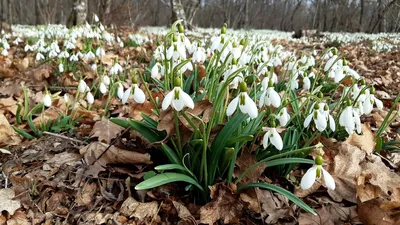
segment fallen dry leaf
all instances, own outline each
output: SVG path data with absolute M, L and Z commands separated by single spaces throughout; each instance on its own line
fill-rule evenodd
M 17 210 L 14 215 L 7 221 L 7 225 L 29 225 L 33 224 L 29 221 L 25 212 L 21 210 Z
M 176 201 L 172 201 L 173 204 L 178 213 L 178 217 L 182 219 L 183 220 L 195 221 L 194 217 L 192 215 L 186 207 L 182 204 Z
M 97 191 L 97 185 L 94 181 L 93 183 L 88 183 L 83 186 L 83 188 L 79 188 L 77 194 L 76 192 L 75 202 L 77 205 L 78 206 L 87 206 L 88 208 L 92 207 L 91 204 L 93 203 L 95 195 Z
M 97 137 L 99 142 L 103 142 L 103 141 L 108 144 L 112 142 L 110 141 L 115 138 L 119 135 L 120 132 L 124 130 L 124 128 L 114 123 L 107 119 L 103 118 L 101 121 L 97 121 L 94 125 L 92 130 L 90 134 L 91 137 Z
M 19 200 L 13 200 L 14 196 L 15 198 L 15 193 L 13 189 L 7 188 L 3 188 L 5 189 L 0 189 L 0 211 L 6 211 L 11 215 L 13 215 L 17 209 L 21 208 L 21 204 Z
M 358 213 L 360 221 L 365 225 L 396 225 L 400 224 L 400 215 L 398 211 L 387 211 L 383 209 L 380 207 L 383 201 L 380 199 L 374 199 L 362 203 L 360 202 L 359 201 L 358 208 Z
M 80 154 L 84 156 L 85 162 L 92 167 L 94 166 L 96 169 L 90 175 L 97 176 L 98 172 L 103 171 L 105 166 L 111 164 L 152 164 L 152 161 L 150 159 L 150 155 L 147 153 L 144 154 L 132 151 L 125 150 L 112 146 L 97 160 L 96 159 L 106 150 L 108 146 L 99 142 L 93 142 L 88 145 L 80 149 Z
M 346 141 L 350 144 L 358 147 L 362 150 L 364 150 L 367 154 L 371 154 L 374 152 L 376 143 L 375 140 L 375 135 L 372 133 L 371 128 L 369 124 L 363 124 L 362 127 L 362 135 L 358 135 L 358 134 L 354 132 Z
M 135 218 L 139 220 L 139 222 L 143 222 L 147 220 L 151 221 L 153 218 L 157 216 L 159 206 L 157 202 L 155 201 L 147 203 L 142 203 L 137 201 L 133 198 L 132 197 L 128 197 L 123 203 L 119 211 L 123 215 L 130 218 Z
M 241 154 L 238 158 L 236 162 L 237 166 L 235 169 L 234 173 L 234 177 L 239 177 L 245 170 L 254 165 L 257 161 L 254 155 L 250 153 L 247 149 L 244 149 Z M 262 164 L 248 173 L 247 173 L 239 183 L 240 184 L 252 183 L 257 182 L 267 166 L 265 165 L 267 164 Z
M 325 225 L 354 224 L 358 224 L 358 215 L 356 206 L 348 207 L 339 206 L 331 204 L 326 205 L 328 206 L 322 206 L 322 208 L 316 210 L 317 216 L 310 213 L 301 213 L 298 220 L 299 225 Z
M 17 145 L 21 143 L 21 139 L 20 137 L 13 129 L 6 118 L 3 114 L 0 114 L 0 147 L 2 146 L 13 145 Z
M 242 215 L 245 207 L 245 203 L 239 198 L 235 192 L 236 187 L 232 184 L 231 187 L 226 187 L 223 183 L 219 183 L 209 187 L 211 191 L 210 195 L 213 201 L 200 208 L 200 223 L 212 225 L 216 222 L 220 220 L 225 224 L 235 223 L 239 222 Z

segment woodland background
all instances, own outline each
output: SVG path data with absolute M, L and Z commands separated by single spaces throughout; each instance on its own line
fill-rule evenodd
M 201 27 L 219 27 L 225 22 L 232 28 L 243 28 L 274 29 L 288 31 L 303 29 L 317 29 L 321 31 L 346 32 L 366 32 L 370 33 L 385 32 L 400 32 L 400 0 L 0 0 L 1 20 L 12 24 L 66 24 L 68 17 L 72 10 L 75 2 L 85 2 L 88 20 L 91 20 L 93 13 L 97 14 L 106 25 L 163 26 L 180 17 L 183 9 L 188 23 Z

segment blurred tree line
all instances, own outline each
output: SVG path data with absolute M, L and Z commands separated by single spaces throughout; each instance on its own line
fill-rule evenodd
M 321 31 L 354 32 L 367 32 L 371 33 L 382 32 L 400 32 L 400 0 L 0 0 L 1 21 L 11 24 L 48 24 L 52 23 L 63 24 L 74 24 L 79 23 L 79 17 L 91 22 L 93 18 L 93 13 L 97 14 L 102 22 L 107 25 L 128 26 L 161 26 L 168 25 L 176 19 L 183 19 L 188 27 L 219 27 L 224 23 L 233 28 L 248 28 L 271 29 L 290 31 L 305 29 L 317 29 Z

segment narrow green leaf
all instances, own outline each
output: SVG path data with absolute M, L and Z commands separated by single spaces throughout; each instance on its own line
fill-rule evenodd
M 250 188 L 259 188 L 268 190 L 276 192 L 286 197 L 301 208 L 308 212 L 314 214 L 312 215 L 317 215 L 315 211 L 300 199 L 293 194 L 287 190 L 283 188 L 279 187 L 275 185 L 264 183 L 251 183 L 239 187 L 238 190 L 239 192 L 245 189 Z
M 26 139 L 30 140 L 34 139 L 34 137 L 22 129 L 18 128 L 19 127 L 12 126 L 12 127 L 16 133 L 17 133 Z
M 138 190 L 142 190 L 149 189 L 163 185 L 168 183 L 177 182 L 184 182 L 195 185 L 197 187 L 202 191 L 204 191 L 202 187 L 192 178 L 186 175 L 178 173 L 162 173 L 148 179 L 136 185 L 135 189 Z
M 165 155 L 166 155 L 170 162 L 175 164 L 182 165 L 182 163 L 178 156 L 177 156 L 176 152 L 172 150 L 169 146 L 164 143 L 161 146 L 161 148 L 163 151 Z
M 229 139 L 226 143 L 226 146 L 232 146 L 237 143 L 245 142 L 253 140 L 254 136 L 252 135 L 243 135 Z
M 313 164 L 315 163 L 314 160 L 307 159 L 301 158 L 284 158 L 280 159 L 273 160 L 266 162 L 267 167 L 271 167 L 279 165 L 290 164 L 297 164 L 301 163 L 306 164 Z
M 171 170 L 180 170 L 186 172 L 187 172 L 187 169 L 181 165 L 177 164 L 165 164 L 163 165 L 157 166 L 153 169 L 160 171 Z

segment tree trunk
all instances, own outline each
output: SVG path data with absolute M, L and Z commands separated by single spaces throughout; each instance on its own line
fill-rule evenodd
M 360 0 L 360 8 L 361 6 L 360 10 L 359 25 L 359 32 L 363 32 L 362 23 L 363 23 L 364 9 L 364 2 L 365 4 L 364 0 Z
M 69 28 L 73 26 L 81 25 L 85 23 L 86 22 L 87 12 L 87 0 L 74 0 L 73 7 L 70 15 L 68 19 L 67 26 Z
M 291 20 L 290 18 L 291 23 L 290 21 L 291 26 L 291 30 L 295 29 L 294 28 L 293 26 L 294 22 L 294 17 L 296 13 L 300 7 L 302 2 L 302 0 L 299 0 L 296 5 L 296 6 L 293 11 L 291 15 Z
M 249 0 L 245 0 L 245 17 L 244 28 L 248 29 L 249 27 Z
M 110 13 L 111 13 L 111 5 L 112 1 L 110 0 L 101 0 L 100 3 L 101 4 L 100 11 L 99 15 L 102 22 L 106 24 L 107 24 L 106 22 L 108 21 Z
M 12 4 L 13 0 L 8 0 L 8 22 L 10 25 L 10 27 L 13 23 L 12 10 Z

